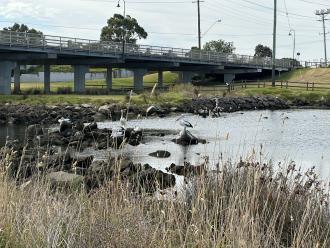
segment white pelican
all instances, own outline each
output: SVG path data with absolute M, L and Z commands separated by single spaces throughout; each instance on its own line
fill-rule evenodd
M 179 124 L 184 127 L 184 132 L 186 129 L 187 128 L 193 128 L 193 125 L 188 121 L 184 119 L 185 116 L 183 115 L 176 120 L 177 121 L 179 121 Z
M 62 133 L 66 130 L 68 129 L 72 129 L 72 123 L 70 119 L 61 117 L 58 121 L 60 124 L 60 133 Z
M 157 111 L 157 108 L 153 105 L 151 105 L 151 106 L 147 108 L 146 112 L 146 116 L 148 116 L 148 114 L 152 111 Z
M 70 119 L 62 117 L 57 121 L 60 123 L 60 124 L 64 122 L 71 123 L 72 123 Z
M 127 124 L 127 120 L 124 116 L 124 110 L 121 110 L 121 115 L 120 122 L 121 126 L 125 128 Z

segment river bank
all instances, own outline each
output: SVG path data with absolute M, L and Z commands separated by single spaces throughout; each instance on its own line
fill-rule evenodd
M 0 106 L 0 126 L 8 123 L 29 125 L 34 124 L 56 124 L 61 117 L 69 118 L 74 122 L 78 122 L 88 123 L 96 121 L 113 120 L 118 120 L 121 115 L 121 110 L 129 108 L 129 118 L 136 118 L 139 116 L 146 116 L 146 109 L 152 105 L 142 104 L 137 105 L 125 103 L 127 104 L 118 103 L 106 104 L 99 106 L 90 104 L 58 105 L 41 105 L 11 104 L 7 103 Z M 154 115 L 162 117 L 167 116 L 173 113 L 185 113 L 198 114 L 203 116 L 207 116 L 211 115 L 216 116 L 222 113 L 231 112 L 251 110 L 263 110 L 267 109 L 272 110 L 286 109 L 290 108 L 290 104 L 286 101 L 276 97 L 268 96 L 253 96 L 251 97 L 223 97 L 199 98 L 188 100 L 183 100 L 179 103 L 166 102 L 159 105 L 154 104 L 155 108 L 147 115 Z

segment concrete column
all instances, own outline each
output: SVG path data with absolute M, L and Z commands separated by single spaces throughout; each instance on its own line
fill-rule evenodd
M 158 87 L 163 87 L 163 72 L 164 71 L 160 70 L 158 72 Z
M 44 67 L 44 93 L 46 94 L 50 94 L 50 66 L 49 64 L 45 64 Z
M 106 79 L 107 87 L 108 91 L 111 91 L 112 89 L 113 78 L 113 74 L 112 74 L 113 72 L 112 67 L 107 67 L 107 75 Z
M 195 73 L 190 71 L 182 71 L 181 73 L 180 71 L 179 78 L 180 82 L 183 83 L 191 83 L 193 77 Z
M 20 91 L 20 65 L 18 64 L 17 63 L 14 69 L 14 93 L 19 93 Z
M 232 82 L 235 78 L 235 74 L 224 74 L 224 82 L 229 84 L 232 83 Z
M 143 90 L 144 89 L 143 80 L 144 75 L 147 73 L 147 70 L 143 69 L 135 69 L 134 71 L 133 69 L 134 77 L 134 82 L 133 80 L 134 86 L 134 90 L 139 91 Z
M 10 95 L 11 93 L 11 73 L 15 66 L 15 62 L 9 61 L 0 61 L 0 94 L 6 95 Z
M 85 75 L 88 71 L 89 67 L 84 65 L 74 65 L 74 92 L 77 93 L 85 93 Z

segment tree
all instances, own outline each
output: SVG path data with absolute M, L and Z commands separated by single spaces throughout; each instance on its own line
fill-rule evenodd
M 11 31 L 16 32 L 29 33 L 42 35 L 43 34 L 42 32 L 37 30 L 33 28 L 31 29 L 26 25 L 25 24 L 21 24 L 15 23 L 13 26 L 5 28 L 2 29 L 5 31 Z
M 255 55 L 253 56 L 258 57 L 272 57 L 272 51 L 269 47 L 265 46 L 261 45 L 263 44 L 258 44 L 255 48 Z
M 234 46 L 233 42 L 227 42 L 221 39 L 220 40 L 214 41 L 210 41 L 205 44 L 203 48 L 204 50 L 208 51 L 212 51 L 222 53 L 233 54 L 236 49 Z
M 146 39 L 148 35 L 144 28 L 139 25 L 136 19 L 128 15 L 125 17 L 122 15 L 118 14 L 114 14 L 114 16 L 107 20 L 107 26 L 103 27 L 101 33 L 100 39 L 103 41 L 114 41 L 119 42 L 125 40 L 125 42 L 130 43 L 135 43 L 139 39 Z

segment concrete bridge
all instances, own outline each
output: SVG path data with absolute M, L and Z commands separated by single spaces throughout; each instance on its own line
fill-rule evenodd
M 270 58 L 263 58 L 233 54 L 225 54 L 186 49 L 110 42 L 56 36 L 21 33 L 6 31 L 0 31 L 0 94 L 11 94 L 11 75 L 14 70 L 14 91 L 18 92 L 20 88 L 20 65 L 44 65 L 44 89 L 45 93 L 50 93 L 50 65 L 72 65 L 74 69 L 74 92 L 79 93 L 85 93 L 85 73 L 92 67 L 102 67 L 107 68 L 107 77 L 106 81 L 108 90 L 112 90 L 112 68 L 125 68 L 134 71 L 134 90 L 143 90 L 143 76 L 149 71 L 158 71 L 158 80 L 159 86 L 162 86 L 163 80 L 163 71 L 174 71 L 179 72 L 181 83 L 189 83 L 194 75 L 199 74 L 211 73 L 224 75 L 224 81 L 229 82 L 233 80 L 236 74 L 249 73 L 259 73 L 265 70 L 271 70 L 272 66 L 272 62 Z M 276 71 L 286 71 L 291 69 L 290 61 L 285 60 L 276 60 Z

